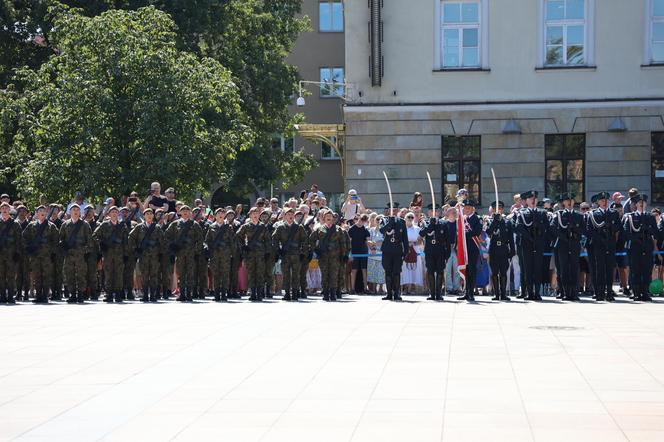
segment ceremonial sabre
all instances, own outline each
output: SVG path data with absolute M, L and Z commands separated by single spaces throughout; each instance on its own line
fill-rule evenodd
M 429 173 L 428 171 L 426 172 L 428 180 L 432 198 L 432 206 L 433 210 L 434 218 L 436 217 L 436 212 L 435 195 L 433 187 L 431 178 Z
M 390 207 L 390 215 L 388 216 L 394 216 L 393 211 L 394 207 L 393 203 L 393 199 L 392 195 L 391 188 L 388 178 L 384 170 L 383 173 L 387 186 L 389 195 Z
M 494 185 L 495 197 L 495 213 L 498 213 L 499 204 L 498 201 L 498 195 L 497 182 L 493 168 L 491 168 L 491 171 Z M 500 286 L 501 284 L 499 271 L 496 278 L 498 282 L 499 287 L 494 287 L 494 290 L 497 294 L 498 301 L 500 302 L 501 298 L 500 293 Z

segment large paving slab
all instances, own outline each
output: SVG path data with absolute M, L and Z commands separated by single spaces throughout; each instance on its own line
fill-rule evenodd
M 480 297 L 475 305 L 458 302 L 432 303 L 415 296 L 402 303 L 388 303 L 376 297 L 350 297 L 341 303 L 324 303 L 317 298 L 296 304 L 280 302 L 216 304 L 210 301 L 184 305 L 169 302 L 156 305 L 21 305 L 0 307 L 0 440 L 41 441 L 202 441 L 566 441 L 664 441 L 664 303 L 634 304 L 623 299 L 614 304 L 541 302 L 496 303 Z

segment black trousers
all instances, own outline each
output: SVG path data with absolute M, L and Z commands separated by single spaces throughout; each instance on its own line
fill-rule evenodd
M 446 263 L 446 256 L 442 253 L 430 252 L 432 253 L 425 254 L 425 262 L 427 274 L 427 283 L 431 294 L 440 294 L 442 290 L 442 286 L 444 278 L 444 274 Z
M 538 289 L 543 280 L 542 274 L 543 264 L 543 248 L 541 244 L 524 242 L 522 243 L 521 252 L 522 260 L 521 273 L 523 280 L 522 290 L 525 290 L 525 294 L 529 297 L 538 297 Z
M 392 295 L 399 293 L 400 285 L 400 277 L 403 261 L 401 253 L 387 252 L 383 252 L 381 262 L 385 273 L 387 292 Z
M 589 257 L 591 268 L 591 275 L 595 292 L 597 299 L 602 299 L 609 295 L 612 289 L 613 279 L 616 263 L 615 250 L 606 246 L 605 244 L 593 244 L 593 248 L 589 250 Z
M 630 265 L 631 284 L 635 296 L 649 296 L 648 293 L 653 264 L 652 251 L 649 247 L 645 247 L 642 243 L 632 241 L 628 254 Z
M 466 295 L 473 295 L 476 286 L 477 270 L 478 261 L 479 255 L 479 250 L 475 244 L 470 244 L 467 248 L 468 261 L 466 265 L 466 273 L 465 291 Z

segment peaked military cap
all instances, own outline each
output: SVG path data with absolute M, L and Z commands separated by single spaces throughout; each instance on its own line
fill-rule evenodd
M 559 202 L 567 200 L 571 200 L 575 198 L 575 194 L 574 193 L 566 192 L 567 193 L 562 193 L 557 196 L 557 199 Z
M 472 199 L 464 199 L 462 203 L 465 205 L 469 206 L 474 207 L 476 206 L 476 202 Z
M 595 203 L 596 202 L 602 199 L 610 199 L 610 194 L 607 192 L 601 192 L 596 194 L 591 197 L 591 202 Z
M 632 202 L 635 203 L 642 201 L 647 202 L 648 200 L 648 196 L 644 194 L 638 194 L 631 197 Z
M 504 202 L 499 200 L 498 203 L 499 208 L 504 208 Z M 495 209 L 496 203 L 494 200 L 489 206 Z
M 520 198 L 525 200 L 526 199 L 539 196 L 538 195 L 538 192 L 534 190 L 530 190 L 520 194 Z

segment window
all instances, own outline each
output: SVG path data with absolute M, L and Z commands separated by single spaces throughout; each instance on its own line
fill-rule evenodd
M 481 151 L 481 140 L 480 136 L 442 136 L 442 174 L 443 192 L 445 195 L 445 201 L 452 199 L 456 199 L 456 193 L 461 188 L 467 189 L 470 197 L 480 203 L 481 196 L 480 179 L 481 175 L 480 171 L 481 163 L 480 159 Z
M 593 0 L 544 0 L 544 66 L 571 66 L 588 65 L 590 49 L 588 42 L 589 9 L 588 4 Z
M 333 159 L 339 159 L 339 155 L 338 155 L 337 151 L 328 144 L 322 141 L 321 146 L 321 159 L 326 159 L 324 160 Z M 336 143 L 336 138 L 337 137 L 333 136 L 331 138 L 332 142 Z
M 343 11 L 343 4 L 341 0 L 319 0 L 319 30 L 322 32 L 343 32 L 344 28 Z
M 569 192 L 573 193 L 580 198 L 584 199 L 585 155 L 585 134 L 572 134 L 568 135 L 545 135 L 545 142 L 546 171 L 545 184 L 545 192 L 547 197 L 555 199 L 558 194 L 565 192 Z
M 344 94 L 344 67 L 325 67 L 320 69 L 320 82 L 325 84 L 321 84 L 320 91 L 320 97 L 342 97 Z
M 664 204 L 664 132 L 654 132 L 651 136 L 651 144 L 652 148 L 651 153 L 652 170 L 651 179 L 652 204 Z
M 293 137 L 286 138 L 280 134 L 275 134 L 272 138 L 272 147 L 283 152 L 292 153 L 294 149 L 294 141 Z
M 451 1 L 443 0 L 441 6 L 442 40 L 441 68 L 478 68 L 482 66 L 482 53 L 481 49 L 482 33 L 481 19 L 482 15 L 481 1 L 477 0 L 472 1 L 464 0 Z
M 648 40 L 649 44 L 648 62 L 653 64 L 660 63 L 664 63 L 664 0 L 650 0 L 650 9 L 648 13 L 649 19 L 649 36 Z

